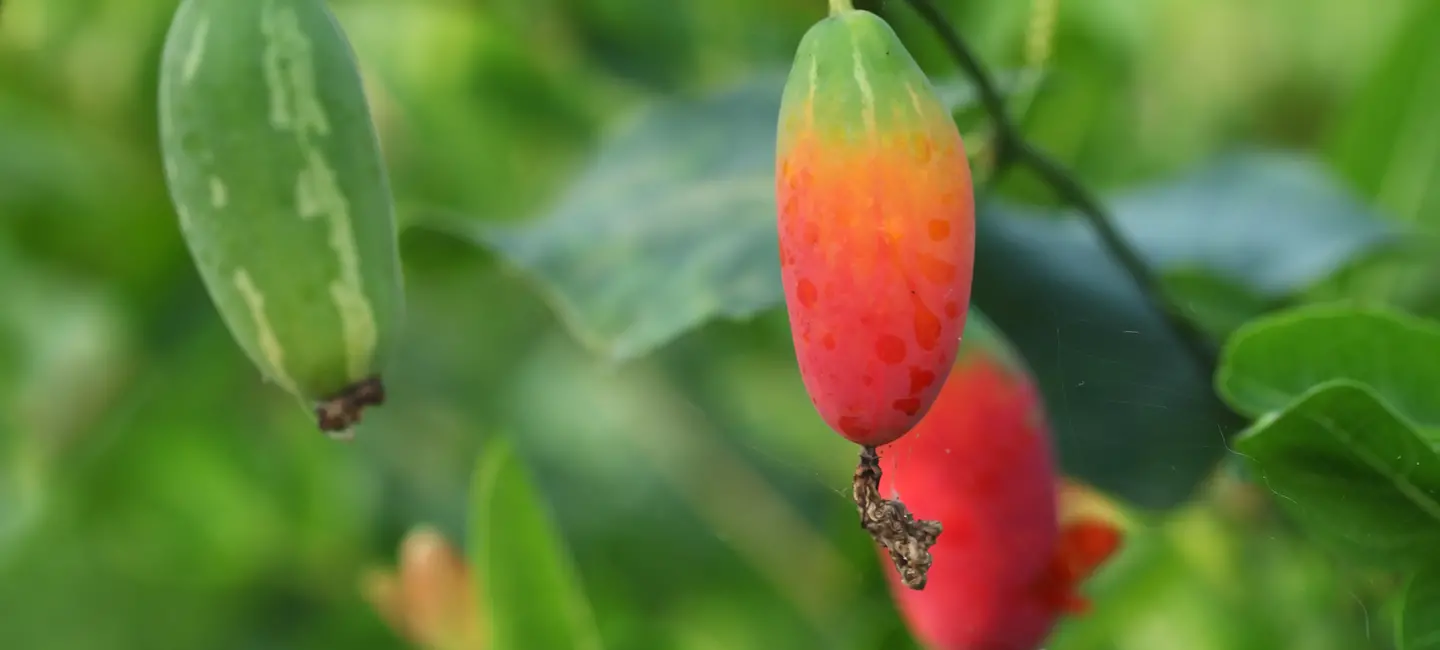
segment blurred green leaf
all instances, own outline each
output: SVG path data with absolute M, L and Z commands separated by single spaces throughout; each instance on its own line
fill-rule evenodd
M 1433 117 L 1433 108 L 1440 99 L 1440 78 L 1433 73 L 1440 51 L 1440 4 L 1429 2 L 1405 3 L 1406 19 L 1390 40 L 1388 51 L 1369 72 L 1334 123 L 1327 145 L 1327 155 L 1346 179 L 1396 221 L 1412 224 L 1414 229 L 1431 235 L 1440 231 L 1440 142 L 1440 129 Z M 1440 275 L 1440 265 L 1435 264 L 1434 243 L 1430 241 L 1419 255 L 1410 259 L 1395 259 L 1369 268 L 1357 278 L 1352 293 L 1373 300 L 1393 301 L 1411 308 L 1436 309 L 1435 281 Z
M 1434 355 L 1440 348 L 1440 324 L 1382 308 L 1360 309 L 1331 304 L 1299 307 L 1245 325 L 1227 343 L 1216 379 L 1217 390 L 1234 407 L 1252 417 L 1284 408 L 1317 384 L 1336 379 L 1350 379 L 1370 386 L 1396 411 L 1426 427 L 1440 427 L 1440 401 L 1435 398 L 1436 387 L 1440 385 L 1440 365 L 1434 364 Z
M 1440 647 L 1440 565 L 1431 564 L 1413 575 L 1410 580 L 1405 592 L 1400 629 L 1401 650 L 1434 650 Z
M 1238 151 L 1220 157 L 1182 177 L 1121 194 L 1109 201 L 1118 226 L 1152 264 L 1168 268 L 1180 266 L 1206 269 L 1225 280 L 1236 283 L 1264 297 L 1275 297 L 1299 291 L 1339 270 L 1349 260 L 1376 247 L 1398 242 L 1394 229 L 1339 184 L 1337 179 L 1309 156 L 1277 151 Z
M 1224 453 L 1223 437 L 1229 416 L 1205 377 L 1167 325 L 1090 232 L 1071 220 L 1050 219 L 1046 213 L 994 201 L 983 201 L 977 225 L 977 252 L 972 300 L 1012 342 L 1032 368 L 1055 427 L 1056 445 L 1064 472 L 1140 507 L 1167 508 L 1183 502 Z
M 1183 501 L 1225 453 L 1224 438 L 1234 420 L 1213 393 L 1212 380 L 1201 372 L 1162 317 L 1108 253 L 1086 223 L 1070 215 L 993 200 L 979 201 L 977 252 L 972 299 L 1020 349 L 1035 372 L 1057 429 L 1057 444 L 1064 471 L 1141 506 L 1168 508 Z M 1112 201 L 1116 226 L 1152 265 L 1167 273 L 1168 289 L 1182 306 L 1196 304 L 1193 317 L 1215 330 L 1235 326 L 1240 317 L 1257 314 L 1266 302 L 1303 289 L 1340 268 L 1348 260 L 1393 238 L 1381 222 L 1348 197 L 1310 160 L 1282 153 L 1242 152 L 1222 157 L 1186 177 L 1122 194 Z
M 492 228 L 476 234 L 496 247 L 513 263 L 540 280 L 541 287 L 568 326 L 584 343 L 616 360 L 634 358 L 715 316 L 742 318 L 776 305 L 778 264 L 773 223 L 774 122 L 783 78 L 775 74 L 712 97 L 669 102 L 650 108 L 604 146 L 593 163 L 546 218 L 511 229 Z
M 1209 492 L 1207 498 L 1157 523 L 1128 530 L 1122 551 L 1082 587 L 1095 606 L 1086 616 L 1063 618 L 1044 647 L 1053 650 L 1347 650 L 1389 648 L 1378 635 L 1353 623 L 1349 614 L 1364 604 L 1349 592 L 1332 558 L 1300 537 L 1269 523 L 1229 520 L 1215 508 L 1217 493 Z
M 491 632 L 488 650 L 535 649 L 596 649 L 602 648 L 594 617 L 570 558 L 551 520 L 549 509 L 531 483 L 508 438 L 493 437 L 480 457 L 471 492 L 472 517 L 469 526 L 469 554 L 486 611 L 481 619 Z
M 1244 455 L 1280 503 L 1315 537 L 1358 563 L 1398 568 L 1432 560 L 1440 543 L 1440 458 L 1414 426 L 1386 405 L 1376 391 L 1358 382 L 1341 379 L 1318 384 L 1282 411 L 1263 417 L 1235 441 L 1236 450 Z
M 1269 309 L 1269 302 L 1248 289 L 1241 283 L 1231 281 L 1199 268 L 1179 268 L 1168 270 L 1161 275 L 1163 283 L 1192 319 L 1213 337 L 1219 339 L 1227 338 L 1232 332 L 1249 321 L 1262 315 Z
M 1429 2 L 1410 3 L 1410 16 L 1392 42 L 1389 52 L 1370 74 L 1337 122 L 1329 151 L 1339 170 L 1368 196 L 1373 197 L 1388 212 L 1401 220 L 1440 223 L 1440 146 L 1440 124 L 1433 119 L 1433 107 L 1440 102 L 1440 76 L 1434 75 L 1434 63 L 1440 55 L 1440 4 Z

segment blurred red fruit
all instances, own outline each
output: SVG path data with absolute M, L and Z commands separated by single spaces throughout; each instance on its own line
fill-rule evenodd
M 959 358 L 931 411 L 909 435 L 881 449 L 882 495 L 903 500 L 912 508 L 944 523 L 944 533 L 931 551 L 935 561 L 924 591 L 905 589 L 889 566 L 893 594 L 915 638 L 931 650 L 1034 650 L 1045 640 L 1059 616 L 1086 612 L 1089 604 L 1077 591 L 1081 582 L 1119 548 L 1122 535 L 1112 515 L 1087 504 L 1099 498 L 1094 492 L 1057 477 L 1043 406 L 1027 372 L 973 311 Z

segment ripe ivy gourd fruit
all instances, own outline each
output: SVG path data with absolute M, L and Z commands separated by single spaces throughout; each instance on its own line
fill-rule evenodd
M 831 428 L 856 444 L 876 447 L 896 440 L 919 423 L 941 390 L 955 357 L 968 309 L 974 258 L 974 207 L 970 171 L 962 139 L 950 112 L 891 27 L 879 16 L 836 1 L 831 15 L 813 26 L 801 41 L 784 92 L 777 133 L 776 186 L 781 274 L 799 369 L 815 408 Z
M 205 286 L 228 329 L 265 378 L 314 407 L 320 429 L 336 437 L 348 436 L 364 408 L 385 401 L 380 374 L 404 318 L 404 297 L 391 190 L 354 55 L 340 26 L 322 0 L 183 0 L 166 35 L 159 80 L 159 133 L 168 187 L 184 239 Z
M 864 529 L 887 551 L 907 588 L 923 591 L 933 558 L 928 551 L 944 530 L 940 521 L 916 519 L 899 500 L 882 497 L 877 447 L 900 439 L 920 423 L 946 383 L 966 320 L 972 281 L 975 238 L 973 188 L 963 141 L 948 109 L 891 27 L 876 14 L 855 9 L 851 0 L 830 0 L 830 15 L 812 26 L 801 39 L 783 94 L 778 118 L 775 180 L 781 277 L 800 376 L 818 413 L 833 430 L 863 448 L 851 488 Z

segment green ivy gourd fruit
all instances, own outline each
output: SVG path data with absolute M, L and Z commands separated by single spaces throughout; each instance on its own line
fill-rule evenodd
M 183 0 L 166 35 L 159 81 L 159 131 L 168 187 L 186 243 L 211 298 L 235 339 L 266 378 L 314 407 L 320 429 L 336 437 L 348 436 L 364 408 L 385 401 L 380 373 L 404 317 L 404 294 L 390 187 L 355 58 L 343 31 L 322 0 Z

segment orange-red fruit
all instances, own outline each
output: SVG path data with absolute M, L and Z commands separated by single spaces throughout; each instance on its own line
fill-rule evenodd
M 776 182 L 782 278 L 800 373 L 817 410 L 831 427 L 858 445 L 879 445 L 895 440 L 919 422 L 938 393 L 953 362 L 967 312 L 973 264 L 974 212 L 970 173 L 961 138 L 949 112 L 890 27 L 873 13 L 843 10 L 814 25 L 802 40 L 786 87 L 780 115 Z
M 934 559 L 924 591 L 906 589 L 888 562 L 892 593 L 914 637 L 930 650 L 1032 650 L 1039 647 L 1061 615 L 1084 613 L 1089 607 L 1078 586 L 1120 546 L 1121 532 L 1112 521 L 1095 513 L 1066 508 L 1067 502 L 1088 498 L 1089 492 L 1057 477 L 1043 407 L 1027 374 L 1011 356 L 981 344 L 987 339 L 971 336 L 935 405 L 911 434 L 881 449 L 881 496 L 902 499 L 910 509 L 943 522 L 944 532 L 930 550 Z M 982 325 L 973 314 L 967 337 Z

